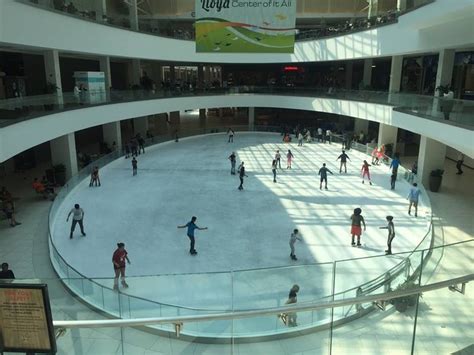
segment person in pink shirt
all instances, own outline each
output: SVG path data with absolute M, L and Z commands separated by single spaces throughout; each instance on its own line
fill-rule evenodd
M 370 185 L 372 185 L 371 179 L 370 177 L 369 166 L 371 166 L 365 159 L 364 161 L 361 170 L 362 178 L 362 182 L 364 185 L 365 181 L 365 177 L 367 177 Z

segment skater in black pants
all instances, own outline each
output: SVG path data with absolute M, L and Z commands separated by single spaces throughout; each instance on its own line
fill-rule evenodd
M 388 229 L 388 238 L 387 243 L 388 249 L 385 251 L 386 255 L 390 255 L 392 254 L 391 247 L 392 242 L 395 236 L 395 232 L 393 220 L 393 216 L 387 216 L 386 219 L 388 223 L 389 224 L 385 227 L 378 227 L 381 229 Z
M 325 162 L 322 167 L 320 169 L 318 175 L 320 175 L 320 189 L 322 189 L 322 184 L 324 180 L 325 184 L 325 188 L 327 191 L 327 175 L 328 171 L 332 176 L 334 174 L 327 168 Z
M 235 152 L 231 152 L 233 153 L 227 158 L 230 160 L 231 164 L 231 174 L 234 175 L 235 175 L 235 173 L 236 157 Z
M 81 209 L 79 204 L 75 204 L 73 210 L 72 208 L 68 215 L 66 221 L 67 223 L 72 213 L 73 216 L 70 234 L 70 239 L 72 239 L 74 230 L 75 230 L 76 224 L 79 224 L 82 236 L 86 237 L 86 233 L 84 231 L 83 220 L 84 216 L 84 212 L 82 208 Z
M 91 187 L 94 186 L 101 186 L 99 175 L 99 168 L 96 166 L 95 166 L 92 171 L 91 174 L 91 178 L 89 186 Z
M 274 160 L 272 162 L 272 168 L 273 178 L 273 182 L 275 183 L 277 182 L 276 179 L 277 161 L 275 160 Z
M 278 166 L 281 170 L 281 161 L 280 163 L 281 158 L 281 154 L 280 154 L 279 150 L 277 150 L 275 155 L 275 159 L 278 164 Z
M 246 177 L 248 177 L 245 173 L 245 171 L 244 162 L 242 161 L 238 169 L 239 173 L 240 184 L 238 188 L 239 190 L 243 190 L 244 175 Z
M 232 142 L 233 144 L 234 130 L 233 132 L 232 128 L 229 128 L 227 132 L 228 138 L 228 143 Z
M 137 174 L 137 161 L 135 157 L 133 157 L 132 162 L 132 168 L 133 176 L 136 176 Z
M 391 190 L 394 190 L 395 188 L 396 181 L 397 177 L 397 173 L 396 172 L 392 172 L 392 174 L 390 180 L 391 186 Z
M 302 241 L 302 239 L 299 233 L 298 229 L 294 229 L 293 233 L 291 234 L 289 243 L 291 252 L 290 253 L 290 258 L 295 261 L 298 260 L 295 254 L 295 249 L 294 244 L 295 244 L 297 240 Z
M 196 225 L 195 223 L 197 219 L 197 217 L 193 216 L 191 220 L 191 221 L 186 224 L 181 226 L 177 226 L 177 228 L 187 228 L 187 235 L 190 240 L 190 249 L 189 253 L 192 255 L 196 255 L 198 253 L 195 249 L 195 239 L 194 232 L 196 229 L 201 230 L 206 230 L 209 228 L 205 227 L 201 228 Z
M 347 168 L 346 164 L 347 160 L 350 160 L 348 156 L 345 152 L 345 150 L 342 150 L 342 154 L 336 159 L 339 160 L 339 159 L 341 160 L 340 165 L 340 173 L 342 173 L 342 168 L 343 166 L 346 174 L 347 172 Z

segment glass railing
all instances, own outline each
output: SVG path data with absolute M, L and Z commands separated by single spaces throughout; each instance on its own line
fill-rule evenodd
M 130 5 L 124 1 L 117 1 L 114 6 L 103 6 L 103 1 L 91 0 L 80 0 L 76 1 L 54 0 L 49 1 L 39 0 L 16 0 L 24 3 L 31 4 L 85 20 L 97 22 L 103 24 L 159 36 L 185 40 L 195 40 L 194 17 L 184 18 L 177 15 L 147 14 L 147 10 L 143 6 L 147 7 L 147 2 L 140 3 L 137 20 L 133 20 L 130 14 Z M 301 27 L 296 29 L 296 41 L 311 40 L 357 32 L 397 22 L 399 16 L 432 2 L 434 0 L 420 0 L 409 3 L 407 8 L 399 11 L 394 7 L 388 8 L 367 19 L 367 9 L 355 10 L 351 5 L 346 9 L 346 13 L 354 13 L 345 22 L 337 21 L 331 24 L 329 16 L 326 23 L 319 23 L 313 28 Z
M 84 276 L 68 263 L 56 248 L 51 234 L 56 216 L 63 202 L 69 193 L 90 176 L 91 167 L 96 165 L 100 168 L 121 157 L 123 152 L 117 150 L 92 162 L 69 181 L 60 191 L 51 208 L 49 217 L 50 233 L 49 243 L 52 263 L 57 273 L 71 291 L 90 305 L 105 312 L 110 316 L 128 319 L 146 317 L 173 317 L 189 315 L 197 315 L 279 307 L 284 305 L 287 290 L 283 287 L 269 290 L 267 282 L 271 279 L 275 285 L 290 285 L 297 282 L 304 291 L 299 298 L 300 303 L 326 302 L 371 294 L 380 290 L 395 289 L 414 276 L 430 258 L 432 238 L 431 221 L 431 208 L 426 193 L 422 194 L 420 210 L 426 212 L 420 216 L 426 220 L 426 232 L 414 251 L 395 254 L 391 257 L 381 256 L 295 266 L 205 273 L 134 276 L 127 279 L 131 289 L 145 288 L 149 285 L 174 285 L 176 295 L 180 295 L 179 285 L 191 284 L 196 285 L 196 293 L 207 295 L 209 284 L 220 290 L 219 294 L 204 298 L 194 307 L 184 307 L 178 298 L 174 304 L 160 302 L 163 297 L 159 290 L 147 299 L 124 292 L 113 291 L 113 278 L 89 278 Z M 184 332 L 188 335 L 211 338 L 237 336 L 268 336 L 289 331 L 288 327 L 272 316 L 255 319 L 243 319 L 189 324 Z M 329 310 L 305 312 L 299 316 L 299 329 L 322 327 L 333 321 L 345 321 L 358 316 L 367 306 L 339 308 L 333 315 Z M 207 127 L 199 129 L 179 132 L 180 138 L 218 131 L 221 127 Z M 169 135 L 161 135 L 148 140 L 148 146 L 175 139 Z M 253 130 L 280 132 L 282 128 L 267 126 L 255 126 Z M 233 130 L 240 131 L 249 130 L 249 126 L 235 126 Z M 173 330 L 167 325 L 155 327 L 168 331 Z M 399 168 L 399 178 L 404 179 L 403 168 Z M 383 260 L 386 265 L 383 272 L 380 266 Z M 252 297 L 248 297 L 248 291 L 252 289 Z M 338 141 L 339 136 L 334 136 L 334 142 Z M 353 273 L 354 269 L 362 272 Z
M 446 123 L 472 127 L 474 123 L 474 101 L 462 100 L 448 100 L 437 97 L 399 93 L 392 93 L 376 91 L 351 90 L 317 87 L 238 86 L 227 88 L 217 88 L 205 90 L 170 90 L 150 91 L 138 90 L 101 92 L 95 93 L 84 93 L 77 95 L 71 93 L 31 96 L 0 100 L 0 127 L 10 125 L 22 120 L 33 118 L 67 110 L 90 107 L 91 106 L 147 100 L 167 98 L 197 96 L 251 94 L 262 94 L 281 95 L 322 98 L 354 101 L 392 106 L 395 110 L 412 115 L 416 115 L 429 119 L 440 120 Z

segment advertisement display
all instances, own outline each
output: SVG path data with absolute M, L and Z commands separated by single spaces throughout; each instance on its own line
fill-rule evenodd
M 7 352 L 45 353 L 52 354 L 56 353 L 56 346 L 47 286 L 43 284 L 30 284 L 0 283 L 0 353 Z
M 257 0 L 253 1 L 235 0 L 196 0 L 195 6 L 196 20 L 195 24 L 196 38 L 196 52 L 231 53 L 294 53 L 296 11 L 296 0 Z

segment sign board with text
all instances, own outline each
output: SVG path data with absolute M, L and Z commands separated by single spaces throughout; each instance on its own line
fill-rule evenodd
M 196 39 L 196 52 L 229 53 L 294 53 L 296 10 L 296 0 L 195 0 L 195 9 L 196 19 L 195 23 Z
M 56 346 L 50 306 L 47 285 L 43 284 L 34 284 L 0 283 L 0 352 L 56 353 Z

